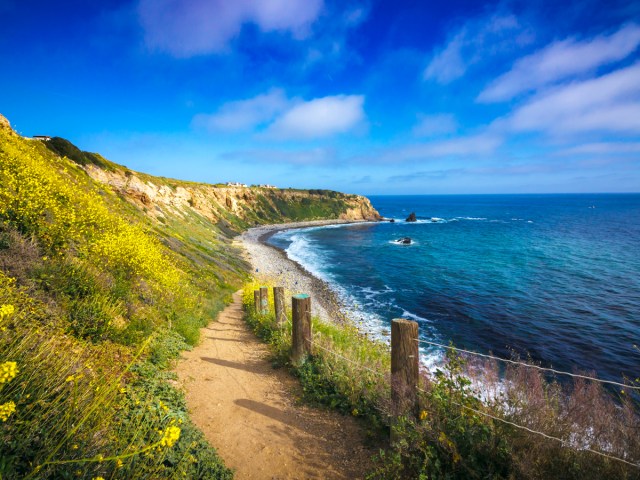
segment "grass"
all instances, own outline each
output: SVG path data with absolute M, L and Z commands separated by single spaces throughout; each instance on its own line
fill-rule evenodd
M 538 371 L 521 366 L 511 366 L 501 371 L 494 362 L 478 363 L 454 350 L 449 352 L 445 363 L 433 374 L 421 371 L 418 397 L 400 408 L 400 416 L 390 402 L 389 350 L 386 346 L 364 337 L 349 325 L 325 323 L 313 318 L 313 354 L 300 366 L 293 366 L 289 360 L 291 349 L 291 316 L 284 328 L 275 325 L 274 314 L 256 314 L 253 293 L 260 285 L 251 281 L 244 286 L 243 303 L 247 320 L 255 332 L 271 345 L 275 364 L 289 368 L 300 380 L 307 401 L 328 406 L 344 413 L 364 418 L 372 434 L 378 437 L 392 435 L 394 440 L 373 459 L 370 479 L 576 479 L 640 479 L 640 469 L 587 451 L 586 447 L 636 463 L 640 461 L 640 419 L 636 400 L 626 392 L 614 397 L 599 384 L 579 380 L 571 385 L 562 385 Z M 516 427 L 499 419 L 563 439 L 558 442 Z

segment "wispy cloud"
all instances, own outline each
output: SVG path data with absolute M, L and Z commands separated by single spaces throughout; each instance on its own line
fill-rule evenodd
M 470 66 L 479 62 L 489 55 L 493 55 L 503 50 L 510 50 L 515 45 L 520 45 L 528 43 L 532 40 L 532 35 L 522 27 L 514 15 L 495 15 L 488 18 L 484 17 L 471 20 L 451 35 L 446 45 L 437 48 L 432 54 L 428 64 L 423 73 L 423 78 L 442 84 L 448 84 L 461 77 L 465 74 Z
M 363 124 L 365 120 L 364 105 L 364 95 L 338 95 L 319 98 L 297 104 L 277 118 L 269 127 L 265 133 L 269 137 L 280 139 L 311 139 L 322 138 L 350 131 Z
M 249 99 L 229 102 L 223 105 L 217 112 L 210 114 L 198 114 L 193 118 L 192 125 L 197 128 L 203 128 L 209 131 L 235 132 L 250 131 L 262 124 L 272 121 L 276 115 L 285 110 L 291 103 L 282 89 L 273 89 L 268 92 Z
M 577 75 L 593 71 L 599 67 L 624 59 L 636 50 L 640 44 L 640 25 L 630 24 L 621 28 L 613 34 L 608 36 L 602 35 L 589 40 L 579 41 L 571 39 L 555 42 L 532 54 L 516 61 L 512 69 L 489 84 L 478 96 L 478 102 L 492 102 L 509 100 L 519 94 L 540 88 Z
M 362 158 L 361 162 L 371 162 L 391 164 L 396 163 L 417 162 L 436 159 L 459 158 L 467 160 L 492 154 L 503 144 L 503 138 L 499 135 L 489 132 L 466 136 L 459 136 L 445 140 L 436 140 L 415 144 L 396 147 Z
M 457 131 L 458 126 L 453 114 L 439 114 L 429 115 L 419 114 L 417 124 L 413 127 L 412 132 L 415 136 L 422 137 L 430 137 L 453 133 Z
M 294 149 L 272 148 L 240 150 L 221 154 L 219 157 L 225 160 L 240 161 L 252 164 L 284 164 L 300 166 L 323 165 L 329 164 L 335 162 L 338 154 L 335 149 L 327 147 L 317 147 L 308 149 Z
M 492 153 L 503 143 L 500 137 L 490 134 L 480 134 L 472 136 L 454 138 L 449 140 L 437 141 L 405 147 L 398 150 L 398 158 L 409 159 L 414 159 L 455 156 L 473 156 L 484 155 Z
M 640 153 L 640 142 L 598 142 L 594 143 L 588 143 L 560 150 L 556 152 L 556 155 L 565 156 L 602 154 L 613 155 L 619 155 L 636 154 Z
M 323 6 L 323 0 L 279 0 L 270 2 L 258 0 L 191 0 L 187 2 L 179 0 L 140 0 L 138 7 L 138 15 L 143 28 L 146 46 L 151 49 L 166 52 L 177 57 L 188 57 L 205 54 L 222 52 L 227 48 L 229 41 L 239 34 L 244 23 L 252 23 L 256 25 L 264 32 L 282 31 L 290 33 L 299 38 L 305 36 L 310 25 L 316 20 Z
M 636 64 L 596 78 L 573 83 L 542 93 L 538 94 L 518 108 L 506 120 L 507 127 L 514 131 L 538 131 L 556 135 L 591 132 L 609 132 L 625 134 L 640 134 L 640 64 Z
M 424 78 L 430 80 L 434 80 L 442 84 L 446 84 L 463 76 L 466 71 L 467 66 L 467 62 L 463 57 L 462 51 L 467 42 L 465 33 L 461 32 L 456 35 L 445 47 L 434 54 L 424 71 Z

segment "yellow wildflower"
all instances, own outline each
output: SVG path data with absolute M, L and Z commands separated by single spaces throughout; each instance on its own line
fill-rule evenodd
M 117 459 L 116 462 L 116 466 L 117 468 L 121 468 L 123 467 L 123 463 L 121 459 Z
M 4 423 L 10 416 L 10 415 L 16 411 L 15 404 L 14 402 L 9 402 L 0 405 L 0 418 Z
M 0 318 L 13 314 L 15 310 L 13 305 L 4 304 L 0 306 Z
M 426 411 L 424 410 L 423 409 L 420 413 L 419 417 L 421 421 L 424 421 L 427 417 L 428 415 Z
M 97 476 L 99 477 L 92 477 L 92 480 L 106 480 L 101 476 Z
M 16 376 L 18 372 L 17 363 L 9 361 L 4 363 L 0 364 L 0 384 L 10 382 Z
M 162 439 L 159 441 L 160 446 L 172 447 L 180 437 L 181 430 L 179 427 L 171 426 L 164 430 Z

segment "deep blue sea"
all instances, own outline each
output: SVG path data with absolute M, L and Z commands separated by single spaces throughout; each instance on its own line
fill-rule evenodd
M 451 341 L 458 347 L 509 357 L 512 351 L 562 370 L 595 370 L 602 379 L 620 380 L 623 374 L 636 379 L 640 374 L 640 333 L 640 194 L 570 194 L 562 195 L 458 195 L 436 196 L 370 196 L 373 205 L 383 216 L 396 219 L 395 223 L 373 223 L 286 231 L 272 237 L 271 242 L 315 274 L 331 283 L 345 302 L 354 320 L 377 332 L 388 330 L 391 319 L 401 317 L 418 320 L 422 338 L 445 344 Z M 424 361 L 436 361 L 442 353 L 436 348 L 422 349 Z M 414 242 L 406 247 L 393 242 L 400 237 L 410 237 Z M 419 222 L 407 223 L 403 220 L 414 211 Z

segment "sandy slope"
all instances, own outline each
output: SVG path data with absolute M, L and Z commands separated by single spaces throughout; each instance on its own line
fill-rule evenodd
M 370 468 L 370 457 L 374 452 L 364 446 L 364 434 L 353 418 L 296 404 L 299 388 L 298 383 L 283 370 L 274 370 L 269 362 L 267 349 L 249 330 L 242 318 L 240 294 L 236 292 L 233 303 L 220 314 L 218 319 L 202 331 L 202 344 L 190 352 L 185 352 L 176 370 L 186 392 L 187 402 L 193 419 L 222 457 L 227 465 L 236 470 L 236 479 L 349 479 L 362 478 L 365 471 Z

